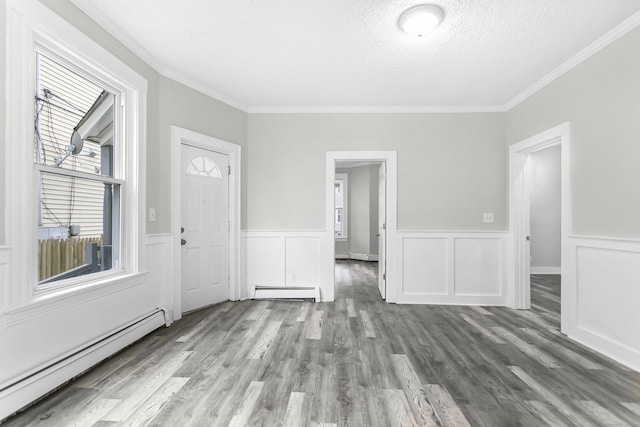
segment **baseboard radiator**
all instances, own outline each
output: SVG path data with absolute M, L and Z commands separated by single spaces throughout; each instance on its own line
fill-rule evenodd
M 250 299 L 313 299 L 317 302 L 320 301 L 320 291 L 319 286 L 270 286 L 252 285 L 250 291 Z
M 379 257 L 378 254 L 372 254 L 358 253 L 351 252 L 347 253 L 335 253 L 335 259 L 345 259 L 365 261 L 379 261 Z
M 0 385 L 0 423 L 9 416 L 61 386 L 122 349 L 162 326 L 169 325 L 172 321 L 170 312 L 163 308 L 159 308 L 139 318 L 101 336 L 92 341 L 74 349 L 59 357 L 29 371 Z

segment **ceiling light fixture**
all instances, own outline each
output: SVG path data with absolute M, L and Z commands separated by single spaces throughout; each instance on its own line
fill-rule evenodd
M 439 25 L 443 18 L 444 14 L 442 9 L 438 6 L 430 4 L 422 4 L 407 9 L 400 17 L 398 21 L 399 27 L 407 34 L 414 37 L 422 37 L 429 34 Z

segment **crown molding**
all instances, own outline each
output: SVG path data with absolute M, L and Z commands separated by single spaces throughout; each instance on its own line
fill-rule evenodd
M 81 0 L 70 0 L 71 2 L 112 36 L 141 59 L 162 76 L 169 78 L 190 88 L 209 96 L 234 108 L 247 112 L 248 108 L 243 104 L 232 97 L 224 94 L 185 76 L 176 70 L 160 61 L 144 48 L 136 41 L 125 33 L 119 25 L 105 15 L 99 8 L 95 7 L 92 3 Z
M 403 113 L 407 114 L 416 113 L 446 114 L 451 113 L 497 113 L 509 111 L 568 72 L 640 25 L 640 12 L 636 13 L 598 39 L 594 42 L 504 104 L 500 105 L 443 106 L 248 106 L 234 98 L 207 85 L 202 84 L 159 61 L 136 41 L 125 34 L 117 24 L 107 17 L 96 7 L 92 3 L 82 0 L 69 0 L 77 7 L 100 25 L 116 39 L 160 74 L 237 109 L 250 114 L 304 114 L 333 113 L 337 114 L 354 113 Z
M 460 113 L 494 113 L 505 112 L 504 106 L 498 105 L 480 105 L 476 106 L 318 106 L 308 107 L 294 106 L 272 107 L 268 106 L 256 107 L 250 107 L 247 113 L 254 114 L 283 114 L 287 113 L 296 114 L 313 114 L 324 113 L 333 114 L 366 113 L 370 114 L 381 113 L 398 113 L 409 114 L 414 113 L 418 114 L 423 113 L 441 114 Z
M 164 65 L 132 38 L 127 35 L 116 23 L 104 14 L 99 8 L 95 7 L 92 3 L 81 0 L 69 0 L 73 4 L 101 27 L 115 39 L 139 57 L 152 68 L 157 71 L 165 67 Z
M 158 71 L 161 75 L 184 85 L 194 90 L 202 93 L 214 99 L 246 113 L 250 112 L 248 107 L 234 98 L 218 91 L 206 85 L 201 84 L 195 80 L 185 76 L 181 73 L 169 67 L 166 67 Z
M 515 107 L 542 89 L 568 72 L 634 29 L 640 26 L 640 11 L 633 15 L 611 30 L 548 74 L 513 98 L 504 105 L 504 111 L 508 111 Z

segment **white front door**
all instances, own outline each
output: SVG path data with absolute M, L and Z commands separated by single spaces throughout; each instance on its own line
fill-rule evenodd
M 181 258 L 182 284 L 182 311 L 184 312 L 228 300 L 229 218 L 229 178 L 228 174 L 229 160 L 227 155 L 183 144 L 181 144 L 181 172 L 182 198 L 181 202 L 182 234 Z
M 378 264 L 379 290 L 382 298 L 386 300 L 386 164 L 382 163 L 379 168 L 378 210 L 378 241 L 379 259 Z

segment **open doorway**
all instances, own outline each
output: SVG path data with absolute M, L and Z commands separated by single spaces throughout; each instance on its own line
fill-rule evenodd
M 395 255 L 396 223 L 397 171 L 395 151 L 338 151 L 327 152 L 326 167 L 326 203 L 327 245 L 323 255 L 323 271 L 332 279 L 330 287 L 323 289 L 325 300 L 333 300 L 335 291 L 335 267 L 336 259 L 352 259 L 378 263 L 378 287 L 381 297 L 389 302 L 395 302 Z M 341 196 L 346 198 L 346 202 L 336 204 L 338 191 L 342 191 Z M 353 222 L 357 215 L 366 219 Z M 362 189 L 356 190 L 360 181 Z
M 571 230 L 571 204 L 569 176 L 569 149 L 570 125 L 566 123 L 546 131 L 513 145 L 509 149 L 509 214 L 511 251 L 510 275 L 513 286 L 510 293 L 509 305 L 518 309 L 531 309 L 531 273 L 559 273 L 558 280 L 563 274 L 563 260 L 567 260 L 568 237 Z M 564 286 L 559 305 L 561 325 L 566 325 L 567 305 L 573 293 L 565 291 Z M 545 289 L 551 289 L 549 281 L 539 279 Z M 560 205 L 551 207 L 554 199 Z M 557 212 L 549 212 L 553 208 Z M 546 295 L 550 300 L 552 295 Z
M 559 144 L 531 153 L 529 157 L 530 170 L 530 257 L 531 307 L 559 328 L 561 308 L 560 300 L 561 294 L 561 146 Z
M 385 192 L 380 190 L 386 188 L 384 171 L 386 163 L 378 161 L 363 161 L 337 160 L 335 171 L 335 218 L 334 222 L 335 246 L 335 258 L 340 263 L 366 262 L 372 264 L 366 267 L 370 271 L 379 271 L 377 280 L 381 298 L 385 298 L 386 291 L 385 276 L 386 272 L 385 257 L 386 242 L 384 226 L 386 215 L 386 207 Z M 352 278 L 337 276 L 348 270 L 337 268 L 335 281 L 350 281 Z

